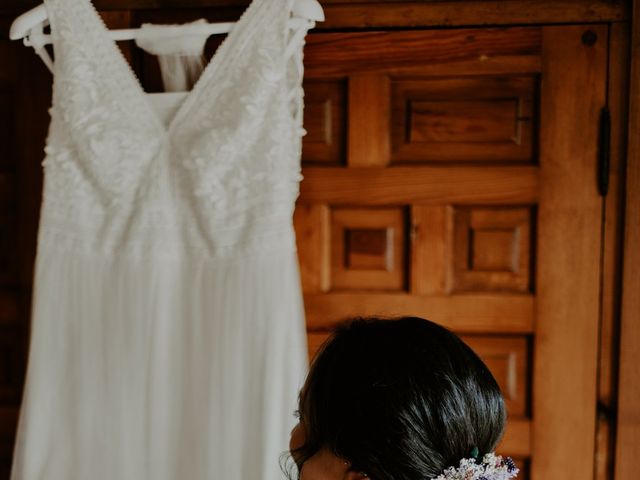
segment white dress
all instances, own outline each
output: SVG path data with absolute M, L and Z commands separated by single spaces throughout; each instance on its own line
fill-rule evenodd
M 300 178 L 302 87 L 302 48 L 309 21 L 291 30 L 289 19 L 292 0 L 253 0 L 188 95 L 174 96 L 174 108 L 164 108 L 164 120 L 116 47 L 90 0 L 47 0 L 56 57 L 50 132 L 46 146 L 44 194 L 38 242 L 29 363 L 11 480 L 273 480 L 282 478 L 280 455 L 286 451 L 298 392 L 306 370 L 306 341 L 292 215 Z

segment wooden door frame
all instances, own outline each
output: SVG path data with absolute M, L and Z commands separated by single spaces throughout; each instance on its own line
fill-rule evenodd
M 318 24 L 318 29 L 403 27 L 410 28 L 443 26 L 441 27 L 494 25 L 531 25 L 627 21 L 629 17 L 630 0 L 512 0 L 500 2 L 491 1 L 431 0 L 320 0 L 325 11 L 326 21 Z M 213 16 L 234 17 L 248 5 L 249 0 L 91 0 L 99 11 L 119 11 L 167 9 L 177 8 L 184 9 L 217 9 L 206 13 Z M 0 6 L 0 14 L 16 15 L 38 4 L 42 0 L 3 0 Z
M 603 200 L 598 191 L 595 175 L 597 168 L 598 120 L 601 110 L 606 104 L 608 37 L 609 26 L 605 24 L 543 27 L 542 46 L 542 82 L 540 104 L 540 134 L 539 145 L 540 196 L 538 206 L 536 313 L 532 404 L 533 412 L 531 479 L 563 478 L 592 479 L 593 462 L 567 462 L 569 458 L 593 458 L 595 451 L 597 381 L 600 313 L 599 315 L 601 271 L 599 253 L 602 247 L 601 230 Z M 585 93 L 579 102 L 569 100 L 576 88 L 583 88 Z
M 623 264 L 623 274 L 621 298 L 621 321 L 618 405 L 618 419 L 616 441 L 615 478 L 621 480 L 640 478 L 640 402 L 640 251 L 640 149 L 640 136 L 638 132 L 640 128 L 640 0 L 633 0 L 633 19 L 631 43 L 631 63 L 629 103 L 627 162 L 625 230 Z

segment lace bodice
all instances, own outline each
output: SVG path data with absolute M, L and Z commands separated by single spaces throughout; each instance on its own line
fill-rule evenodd
M 216 257 L 230 252 L 263 250 L 282 246 L 282 232 L 291 230 L 291 216 L 298 191 L 302 126 L 302 50 L 304 35 L 313 22 L 300 23 L 297 32 L 291 30 L 289 20 L 292 0 L 253 0 L 170 120 L 166 125 L 151 105 L 151 101 L 108 33 L 90 0 L 47 0 L 56 59 L 50 130 L 45 151 L 45 189 L 39 241 L 59 248 L 141 257 L 153 255 L 176 256 L 193 253 Z

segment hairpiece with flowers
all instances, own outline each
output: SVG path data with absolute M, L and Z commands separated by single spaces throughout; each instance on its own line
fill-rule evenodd
M 461 460 L 458 467 L 450 467 L 437 477 L 431 480 L 508 480 L 516 477 L 519 471 L 512 459 L 508 457 L 505 459 L 493 453 L 489 453 L 483 456 L 481 463 L 477 463 L 475 458 L 465 458 Z

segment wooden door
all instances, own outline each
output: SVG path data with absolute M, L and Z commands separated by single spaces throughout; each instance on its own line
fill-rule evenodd
M 338 320 L 354 315 L 421 315 L 439 322 L 462 334 L 487 362 L 503 387 L 510 416 L 509 428 L 500 449 L 525 465 L 524 477 L 542 480 L 593 478 L 601 211 L 595 172 L 598 115 L 605 102 L 608 25 L 575 26 L 454 29 L 345 33 L 312 33 L 306 51 L 306 130 L 302 192 L 295 216 L 312 352 Z M 1 163 L 0 336 L 0 478 L 8 478 L 27 349 L 31 283 L 41 186 L 40 167 L 52 78 L 34 54 L 4 38 L 0 48 L 0 125 Z M 505 2 L 504 9 L 475 2 L 456 17 L 465 2 L 412 4 L 412 18 L 394 4 L 345 6 L 327 0 L 328 28 L 392 25 L 475 23 L 606 21 L 620 19 L 621 8 L 607 2 L 586 6 L 579 2 L 521 2 Z M 187 12 L 169 0 L 161 3 L 168 8 L 147 10 L 149 2 L 97 2 L 110 11 L 105 18 L 112 29 L 146 22 L 179 22 L 205 16 L 211 20 L 236 19 L 238 10 L 219 9 L 219 5 L 246 5 L 246 0 L 197 0 Z M 156 64 L 125 47 L 148 91 L 158 90 Z M 16 0 L 0 20 L 0 30 L 6 34 L 10 20 L 26 7 Z M 587 13 L 564 8 L 571 3 Z
M 459 29 L 315 34 L 309 38 L 305 55 L 306 108 L 302 190 L 295 214 L 311 356 L 333 326 L 345 317 L 369 315 L 418 315 L 437 321 L 462 335 L 491 368 L 505 394 L 509 418 L 508 429 L 498 451 L 516 458 L 524 471 L 522 478 L 556 480 L 592 478 L 595 437 L 601 202 L 597 189 L 596 172 L 599 114 L 606 101 L 607 25 Z

